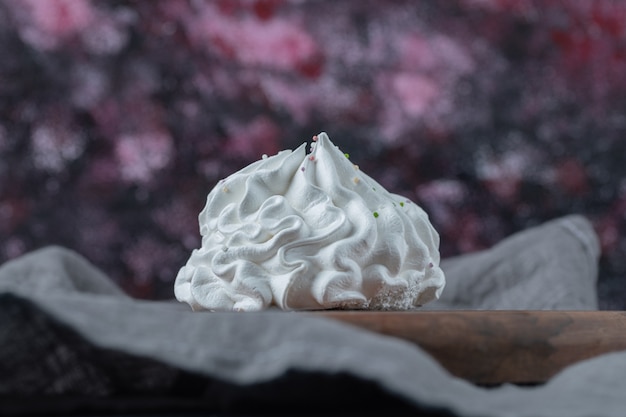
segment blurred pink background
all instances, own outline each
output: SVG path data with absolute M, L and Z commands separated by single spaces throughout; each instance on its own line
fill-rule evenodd
M 209 190 L 220 179 L 267 154 L 295 147 L 323 130 L 367 173 L 391 191 L 404 195 L 424 207 L 441 236 L 441 252 L 444 257 L 485 249 L 515 232 L 565 214 L 582 213 L 594 223 L 602 244 L 599 292 L 603 309 L 626 309 L 626 3 L 611 1 L 452 0 L 443 2 L 398 0 L 388 1 L 243 0 L 221 1 L 169 0 L 163 1 L 0 0 L 0 263 L 44 245 L 57 244 L 76 250 L 104 271 L 132 296 L 150 299 L 172 298 L 173 279 L 199 241 L 197 218 Z

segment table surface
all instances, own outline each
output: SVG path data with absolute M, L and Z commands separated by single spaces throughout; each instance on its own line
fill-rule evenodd
M 569 365 L 602 354 L 626 349 L 626 311 L 530 311 L 526 310 L 504 311 L 500 310 L 382 312 L 329 310 L 313 312 L 315 315 L 329 318 L 415 343 L 427 352 L 452 374 L 477 384 L 489 385 L 505 383 L 528 384 L 542 383 Z

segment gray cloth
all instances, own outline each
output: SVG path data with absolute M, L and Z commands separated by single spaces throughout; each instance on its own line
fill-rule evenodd
M 413 344 L 303 312 L 266 311 L 261 313 L 193 313 L 185 306 L 175 302 L 140 301 L 125 296 L 100 272 L 74 252 L 51 246 L 6 263 L 0 270 L 0 291 L 31 302 L 45 313 L 76 333 L 90 345 L 109 351 L 122 352 L 232 384 L 231 389 L 275 381 L 291 371 L 302 375 L 341 374 L 352 376 L 353 381 L 368 381 L 417 410 L 436 410 L 459 416 L 605 417 L 626 415 L 626 353 L 608 354 L 570 366 L 543 385 L 534 387 L 506 385 L 495 388 L 482 388 L 452 376 L 428 355 Z M 512 236 L 488 251 L 445 260 L 442 264 L 449 283 L 442 299 L 427 308 L 597 309 L 595 285 L 599 249 L 597 239 L 588 221 L 582 217 L 574 215 L 552 221 Z M 301 394 L 313 401 L 323 401 L 318 390 Z M 264 394 L 280 405 L 281 393 L 266 390 Z
M 446 275 L 446 286 L 438 302 L 426 305 L 425 309 L 554 310 L 594 310 L 598 308 L 596 284 L 599 243 L 591 224 L 583 217 L 571 215 L 515 234 L 488 250 L 446 259 L 440 264 Z

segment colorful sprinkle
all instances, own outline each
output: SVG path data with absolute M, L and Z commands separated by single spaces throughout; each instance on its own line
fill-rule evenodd
M 310 155 L 308 159 L 311 161 L 315 161 L 315 157 L 314 155 Z
M 316 135 L 315 134 L 312 138 L 312 141 L 316 142 L 318 140 L 318 136 Z
M 356 170 L 359 170 L 359 166 L 355 164 L 356 165 L 353 165 Z
M 268 157 L 268 155 L 267 154 L 263 154 L 262 157 L 262 159 L 267 159 Z
M 401 202 L 399 203 L 401 207 L 404 207 L 404 202 Z
M 344 155 L 347 159 L 348 158 L 351 156 L 347 153 L 344 153 Z
M 222 190 L 224 193 L 228 193 L 229 192 L 229 188 L 225 186 L 225 187 L 222 188 Z
M 306 170 L 304 169 L 306 168 L 302 167 L 299 169 L 303 172 Z
M 434 266 L 432 262 L 428 264 L 429 268 L 433 268 Z
M 379 213 L 375 211 L 374 210 L 373 215 L 376 219 L 377 218 L 379 217 Z
M 353 181 L 355 184 L 359 184 L 360 183 L 360 179 L 359 177 L 355 177 L 354 176 Z

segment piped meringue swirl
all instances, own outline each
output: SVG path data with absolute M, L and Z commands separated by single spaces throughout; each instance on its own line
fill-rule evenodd
M 416 308 L 439 297 L 445 285 L 445 277 L 439 266 L 439 236 L 424 210 L 406 198 L 389 192 L 354 165 L 324 133 L 319 133 L 308 154 L 306 142 L 293 151 L 285 150 L 255 162 L 218 183 L 208 195 L 205 207 L 199 215 L 202 248 L 193 250 L 186 264 L 179 270 L 174 286 L 175 298 L 192 306 L 192 310 L 237 311 L 257 311 L 273 306 L 286 310 L 347 309 L 403 310 Z

